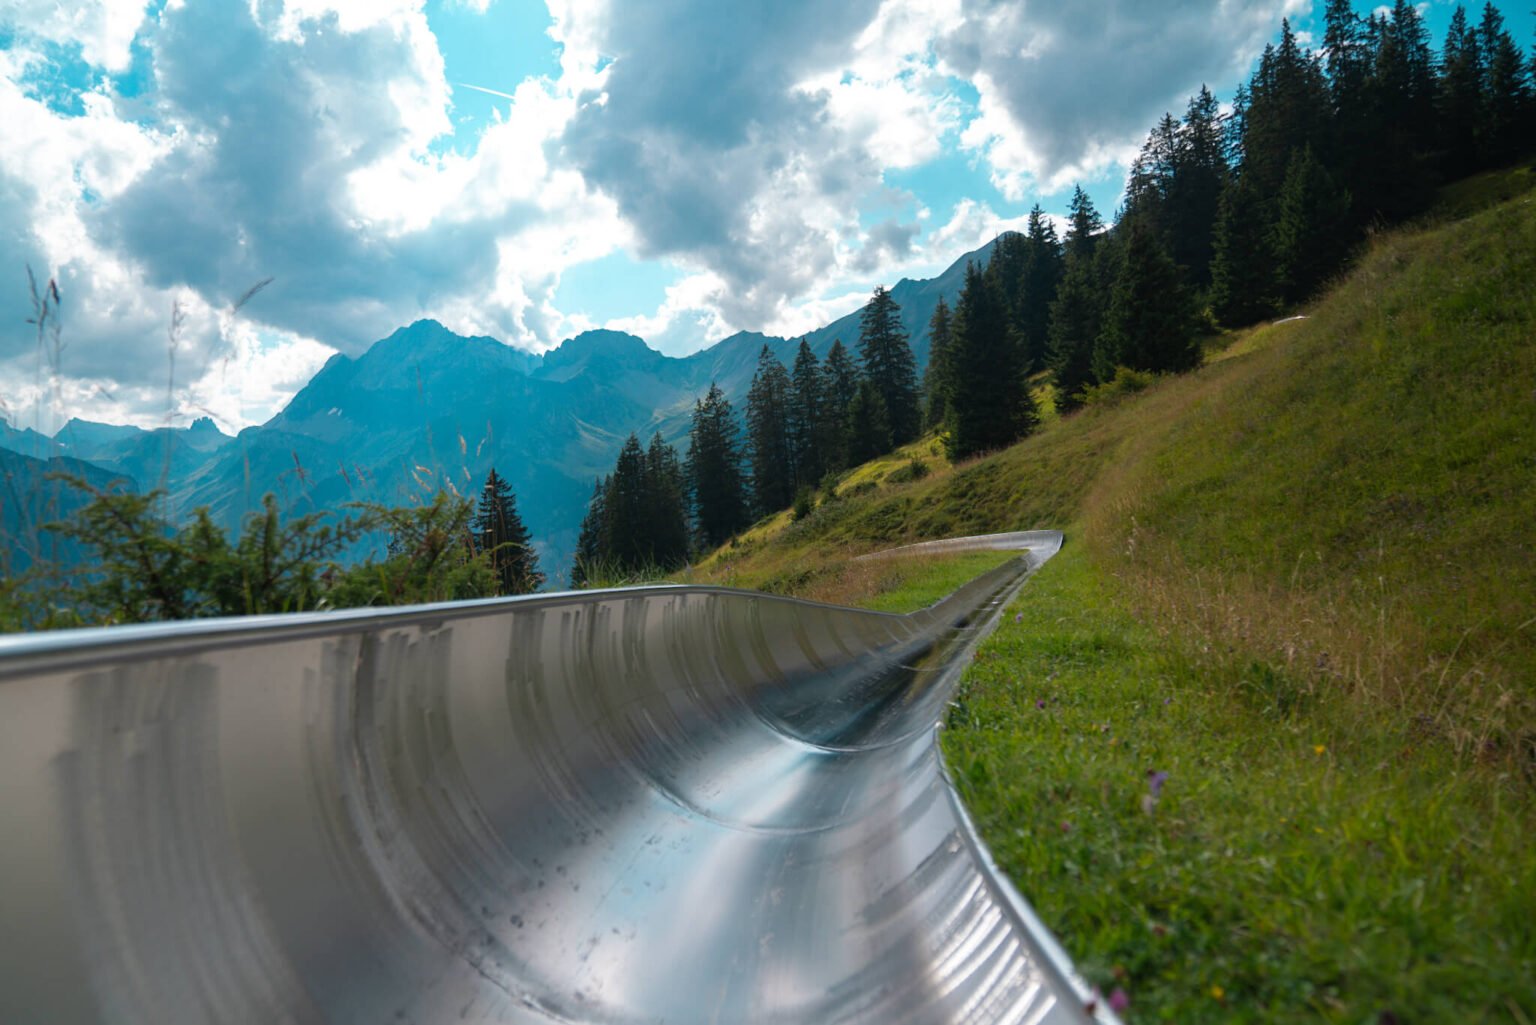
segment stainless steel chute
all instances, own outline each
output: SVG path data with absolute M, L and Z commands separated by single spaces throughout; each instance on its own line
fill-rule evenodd
M 1026 553 L 926 611 L 899 617 L 711 587 L 641 588 L 423 607 L 94 630 L 0 639 L 0 1022 L 643 1022 L 798 1023 L 1071 1022 L 1091 1019 L 1066 959 L 981 848 L 942 770 L 934 730 L 973 646 L 1030 570 L 1060 547 L 1059 533 L 1020 535 Z

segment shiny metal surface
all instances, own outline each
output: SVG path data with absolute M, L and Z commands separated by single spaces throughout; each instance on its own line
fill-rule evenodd
M 1026 553 L 921 614 L 892 616 L 712 588 L 646 588 L 415 608 L 96 630 L 0 639 L 0 1022 L 547 1022 L 797 1023 L 1069 1022 L 1089 1020 L 1065 958 L 990 862 L 960 808 L 936 754 L 935 726 L 975 643 L 1028 573 L 1061 544 L 1046 532 L 1025 540 Z

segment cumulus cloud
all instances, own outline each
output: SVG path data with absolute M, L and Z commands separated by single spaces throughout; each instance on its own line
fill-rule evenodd
M 626 238 L 612 202 L 588 189 L 577 173 L 550 166 L 544 151 L 574 110 L 574 98 L 547 82 L 525 81 L 468 155 L 432 150 L 450 131 L 450 93 L 440 52 L 416 0 L 288 0 L 284 3 L 202 0 L 167 6 L 147 31 L 155 86 L 143 99 L 123 100 L 106 83 L 87 87 L 80 95 L 84 115 L 54 111 L 26 85 L 44 37 L 23 32 L 18 46 L 0 53 L 0 115 L 11 143 L 0 156 L 0 232 L 16 283 L 25 264 L 58 279 L 65 296 L 67 352 L 53 373 L 85 382 L 84 368 L 117 386 L 110 400 L 101 387 L 51 387 L 55 396 L 93 396 L 106 410 L 166 372 L 165 333 L 172 306 L 182 309 L 184 394 L 171 405 L 194 403 L 265 419 L 299 353 L 305 366 L 336 349 L 355 352 L 399 325 L 426 314 L 535 348 L 566 320 L 550 304 L 562 267 L 603 255 Z M 221 329 L 220 313 L 253 282 L 275 278 L 246 314 L 265 328 L 269 342 L 252 350 Z M 17 318 L 0 329 L 0 368 L 18 367 L 36 346 Z M 167 399 L 145 397 L 139 420 L 164 417 Z M 12 408 L 35 403 L 14 390 Z M 215 364 L 226 371 L 216 380 L 203 371 Z
M 144 0 L 94 0 L 66 5 L 55 0 L 0 0 L 0 26 L 23 32 L 31 39 L 62 45 L 79 45 L 84 61 L 112 72 L 123 71 L 131 61 L 131 45 L 144 19 L 148 3 Z
M 1058 4 L 1019 3 L 1015 0 L 963 0 L 961 22 L 942 37 L 937 48 L 947 71 L 973 82 L 980 95 L 980 117 L 966 129 L 965 143 L 986 156 L 993 169 L 993 183 L 1011 199 L 1020 198 L 1032 182 L 1050 192 L 1126 158 L 1162 111 L 1179 108 L 1202 81 L 1222 85 L 1239 76 L 1284 16 L 1311 8 L 1307 0 L 1180 0 L 1153 6 L 1114 0 L 1088 0 Z
M 598 88 L 585 94 L 563 137 L 565 153 L 589 182 L 613 198 L 636 234 L 642 256 L 673 256 L 719 275 L 726 287 L 716 299 L 727 320 L 739 325 L 765 321 L 791 296 L 805 293 L 834 263 L 838 236 L 857 197 L 879 184 L 880 166 L 871 156 L 835 130 L 825 95 L 796 87 L 833 67 L 877 12 L 873 0 L 828 5 L 805 0 L 777 4 L 707 5 L 687 0 L 661 0 L 650 4 L 613 4 L 596 23 L 581 22 L 587 45 L 611 61 Z
M 677 354 L 741 328 L 797 333 L 839 314 L 874 283 L 930 273 L 1021 220 L 978 195 L 928 211 L 929 198 L 890 187 L 887 176 L 962 150 L 1011 205 L 1126 161 L 1155 117 L 1205 82 L 1228 85 L 1302 0 L 1175 0 L 1152 8 L 1111 0 L 1056 4 L 1002 0 L 851 0 L 847 3 L 547 0 L 561 72 L 502 85 L 491 122 L 455 125 L 454 90 L 420 0 L 0 0 L 0 117 L 8 138 L 0 157 L 0 243 L 22 300 L 25 264 L 58 279 L 66 297 L 67 350 L 60 366 L 39 376 L 37 346 L 17 317 L 0 325 L 0 376 L 33 384 L 0 390 L 7 404 L 90 402 L 146 420 L 205 408 L 232 427 L 269 414 L 308 369 L 334 351 L 353 352 L 420 315 L 537 350 L 593 324 L 589 316 L 555 302 L 563 270 L 621 248 L 686 270 L 655 311 L 614 322 Z M 61 51 L 88 68 L 71 103 L 50 105 L 34 75 Z M 172 307 L 182 310 L 181 390 L 166 399 L 167 323 Z M 236 323 L 227 308 L 252 283 L 275 279 Z M 120 96 L 112 77 L 130 70 L 144 82 Z M 492 0 L 448 0 L 495 17 Z

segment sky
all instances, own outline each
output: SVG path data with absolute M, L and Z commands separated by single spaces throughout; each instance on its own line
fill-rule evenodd
M 1116 209 L 1129 162 L 1158 115 L 1180 110 L 1203 82 L 1227 98 L 1287 16 L 1305 39 L 1321 37 L 1321 5 L 1310 0 L 732 0 L 0 0 L 0 416 L 49 433 L 68 418 L 180 427 L 207 415 L 230 431 L 266 421 L 335 353 L 351 355 L 422 316 L 537 353 L 591 327 L 631 331 L 668 355 L 685 355 L 742 329 L 792 337 L 858 308 L 875 285 L 930 276 L 1024 218 L 1035 203 L 1059 218 L 1078 182 L 1107 217 Z M 58 284 L 60 307 L 39 332 L 27 273 Z M 1438 44 L 1452 5 L 1422 4 Z M 1532 15 L 1507 9 L 1517 39 L 1529 46 Z

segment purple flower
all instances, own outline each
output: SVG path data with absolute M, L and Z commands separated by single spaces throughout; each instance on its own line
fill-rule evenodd
M 1046 701 L 1042 698 L 1037 698 L 1036 705 L 1037 709 L 1044 709 L 1046 706 Z
M 1159 798 L 1163 787 L 1169 777 L 1169 773 L 1165 771 L 1157 771 L 1149 770 L 1148 775 L 1149 787 L 1150 795 L 1155 799 Z
M 1112 992 L 1108 1000 L 1108 1005 L 1113 1012 L 1120 1013 L 1128 1009 L 1130 1002 L 1128 995 L 1122 988 L 1116 987 Z
M 1022 623 L 1022 613 L 1016 613 L 1014 620 L 1015 623 Z

